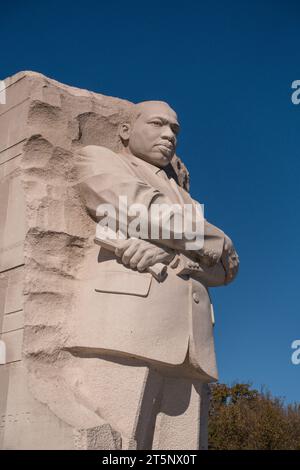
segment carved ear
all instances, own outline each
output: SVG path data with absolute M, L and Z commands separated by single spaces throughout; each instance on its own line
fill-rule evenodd
M 124 140 L 125 142 L 129 140 L 130 133 L 131 127 L 129 123 L 125 122 L 126 123 L 122 123 L 119 128 L 119 134 L 123 142 Z

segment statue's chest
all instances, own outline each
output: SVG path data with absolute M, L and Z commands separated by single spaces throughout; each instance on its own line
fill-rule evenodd
M 144 181 L 156 189 L 169 198 L 172 203 L 180 203 L 189 202 L 183 198 L 179 191 L 176 187 L 177 186 L 174 180 L 170 180 L 165 174 L 163 175 L 160 173 L 155 173 L 148 169 L 139 167 L 140 168 L 136 168 L 136 174 Z

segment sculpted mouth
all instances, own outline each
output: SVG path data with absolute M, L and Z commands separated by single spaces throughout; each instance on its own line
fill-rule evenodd
M 169 151 L 173 151 L 174 149 L 174 147 L 171 143 L 170 145 L 163 143 L 159 143 L 161 144 L 157 144 L 157 146 L 161 147 L 161 148 Z

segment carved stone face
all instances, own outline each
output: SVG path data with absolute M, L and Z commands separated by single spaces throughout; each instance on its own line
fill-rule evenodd
M 136 118 L 132 124 L 123 124 L 120 134 L 123 139 L 127 141 L 126 153 L 132 154 L 158 167 L 165 167 L 171 160 L 175 153 L 177 141 L 177 135 L 179 131 L 179 126 L 176 113 L 171 109 L 167 103 L 155 101 L 148 101 L 136 105 Z

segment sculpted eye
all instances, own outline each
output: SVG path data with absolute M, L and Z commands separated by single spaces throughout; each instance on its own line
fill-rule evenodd
M 155 126 L 160 126 L 163 124 L 159 121 L 155 120 L 156 121 L 151 121 L 151 124 Z

